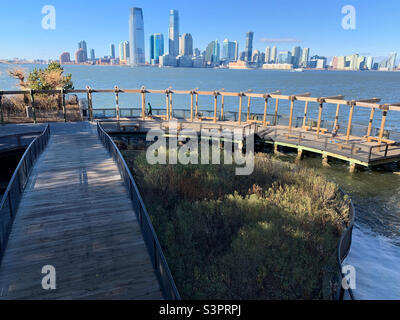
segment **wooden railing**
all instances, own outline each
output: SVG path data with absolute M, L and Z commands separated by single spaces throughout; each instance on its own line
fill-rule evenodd
M 22 195 L 28 181 L 32 169 L 37 159 L 47 145 L 50 137 L 50 127 L 48 124 L 43 133 L 34 140 L 29 146 L 22 157 L 9 183 L 5 193 L 2 198 L 0 206 L 0 263 L 7 244 L 12 225 L 20 203 Z

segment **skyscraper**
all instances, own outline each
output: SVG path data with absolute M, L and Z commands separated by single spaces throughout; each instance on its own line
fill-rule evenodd
M 177 10 L 170 10 L 169 23 L 169 54 L 175 57 L 179 55 L 179 11 Z
M 123 51 L 124 42 L 122 42 L 124 41 L 120 42 L 118 48 L 119 48 L 118 53 L 119 51 L 119 56 L 120 62 L 125 62 L 124 52 Z
M 180 50 L 179 54 L 185 56 L 193 56 L 193 39 L 190 33 L 184 33 L 180 38 Z
M 205 57 L 205 61 L 210 64 L 214 65 L 219 63 L 220 59 L 220 46 L 217 39 L 214 41 L 210 42 L 208 46 L 207 47 Z
M 115 59 L 116 56 L 115 51 L 115 46 L 116 45 L 112 44 L 110 46 L 110 55 L 111 59 Z
M 297 46 L 293 48 L 292 51 L 291 56 L 292 54 L 292 63 L 294 68 L 298 68 L 300 63 L 301 53 L 301 47 Z
M 70 57 L 70 53 L 66 52 L 63 52 L 60 56 L 60 64 L 69 63 L 71 62 Z
M 252 32 L 248 32 L 246 38 L 246 46 L 245 53 L 246 51 L 245 60 L 247 62 L 251 62 L 253 51 L 253 43 L 254 33 Z
M 128 41 L 124 41 L 119 44 L 119 55 L 120 63 L 124 63 L 128 64 L 129 62 L 129 43 Z
M 224 60 L 229 62 L 236 61 L 236 48 L 237 42 L 232 42 L 227 39 L 225 39 L 223 43 L 222 56 L 222 60 Z
M 164 53 L 164 37 L 162 34 L 158 33 L 159 34 L 154 34 L 150 36 L 150 60 L 151 64 L 159 64 L 159 59 Z
M 279 54 L 279 59 L 278 59 L 280 64 L 291 64 L 292 60 L 292 57 L 291 52 L 287 51 L 281 51 Z
M 235 56 L 234 61 L 238 61 L 239 59 L 239 43 L 236 41 L 234 41 L 235 45 Z
M 83 63 L 87 61 L 86 57 L 85 56 L 85 52 L 83 48 L 80 48 L 75 54 L 75 63 Z
M 84 60 L 83 62 L 87 61 L 88 57 L 87 49 L 87 45 L 86 41 L 82 40 L 84 41 L 79 42 L 78 47 L 78 48 L 83 50 L 84 54 L 83 58 Z
M 272 49 L 271 54 L 271 63 L 275 64 L 277 61 L 277 48 L 275 45 Z
M 372 70 L 373 68 L 374 61 L 372 56 L 368 56 L 366 62 L 366 67 L 368 70 Z
M 96 50 L 92 49 L 90 51 L 90 57 L 91 61 L 94 61 L 96 59 L 95 56 L 95 51 Z
M 300 61 L 300 65 L 301 67 L 306 68 L 308 67 L 309 56 L 310 48 L 304 48 L 302 51 L 301 59 Z
M 268 63 L 266 64 L 270 63 L 271 53 L 271 49 L 269 46 L 266 48 L 265 55 L 265 63 Z
M 130 8 L 130 18 L 129 22 L 130 30 L 130 65 L 134 66 L 145 65 L 145 52 L 144 29 L 144 23 L 143 12 L 141 8 Z

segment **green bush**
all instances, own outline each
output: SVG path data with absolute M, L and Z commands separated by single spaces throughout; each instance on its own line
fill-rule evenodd
M 339 238 L 348 219 L 348 202 L 341 197 L 337 186 L 318 175 L 312 170 L 302 168 L 262 155 L 256 156 L 254 173 L 250 176 L 236 176 L 234 165 L 149 165 L 146 160 L 145 153 L 126 150 L 122 152 L 137 181 L 180 293 L 186 299 L 325 299 L 323 281 L 328 272 L 334 272 L 336 265 L 335 255 Z

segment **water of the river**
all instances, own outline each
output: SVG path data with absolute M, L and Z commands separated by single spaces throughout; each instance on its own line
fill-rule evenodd
M 96 89 L 112 89 L 116 85 L 123 89 L 139 88 L 143 86 L 149 89 L 164 89 L 168 88 L 184 90 L 196 89 L 207 90 L 246 91 L 250 89 L 257 94 L 281 90 L 283 94 L 298 94 L 310 91 L 315 97 L 343 94 L 348 99 L 380 97 L 383 103 L 400 102 L 400 72 L 349 72 L 309 71 L 301 73 L 278 71 L 250 70 L 184 69 L 171 69 L 85 66 L 65 66 L 66 72 L 72 73 L 75 89 L 84 88 L 88 85 Z M 400 299 L 400 175 L 382 171 L 364 171 L 351 176 L 344 165 L 334 164 L 330 169 L 322 168 L 320 158 L 307 158 L 306 165 L 314 167 L 330 179 L 336 182 L 351 195 L 355 203 L 357 216 L 352 248 L 347 263 L 355 266 L 357 273 L 357 288 L 354 295 L 359 299 Z M 0 64 L 0 90 L 16 89 L 16 81 L 8 77 L 7 72 L 10 66 Z M 95 94 L 94 101 L 94 108 L 114 108 L 114 97 L 110 94 Z M 120 101 L 121 107 L 140 107 L 140 95 L 121 94 Z M 400 132 L 400 112 L 391 112 L 387 124 L 387 128 Z M 355 111 L 354 122 L 368 125 L 369 109 L 360 108 Z M 189 108 L 189 98 L 177 95 L 174 99 L 174 108 Z M 152 95 L 148 98 L 154 107 L 162 107 L 165 103 L 165 97 Z M 212 97 L 200 97 L 200 108 L 212 109 Z M 337 106 L 326 106 L 323 117 L 333 119 Z M 238 101 L 234 98 L 226 98 L 227 109 L 238 110 Z M 263 101 L 254 100 L 252 107 L 254 112 L 263 112 Z M 348 115 L 348 108 L 343 107 L 340 116 L 341 123 L 345 126 Z M 288 103 L 281 102 L 280 114 L 288 114 Z M 310 104 L 310 116 L 315 118 L 317 114 L 317 105 Z M 302 117 L 304 105 L 298 102 L 295 113 Z M 378 112 L 374 124 L 375 128 L 380 126 L 380 112 Z M 22 66 L 28 70 L 35 66 Z

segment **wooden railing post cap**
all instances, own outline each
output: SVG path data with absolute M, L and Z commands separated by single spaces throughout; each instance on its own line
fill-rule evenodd
M 116 93 L 120 92 L 119 87 L 117 86 L 114 87 Z
M 379 108 L 380 110 L 385 111 L 389 111 L 390 109 L 390 105 L 388 104 L 382 104 L 384 105 L 380 105 Z

